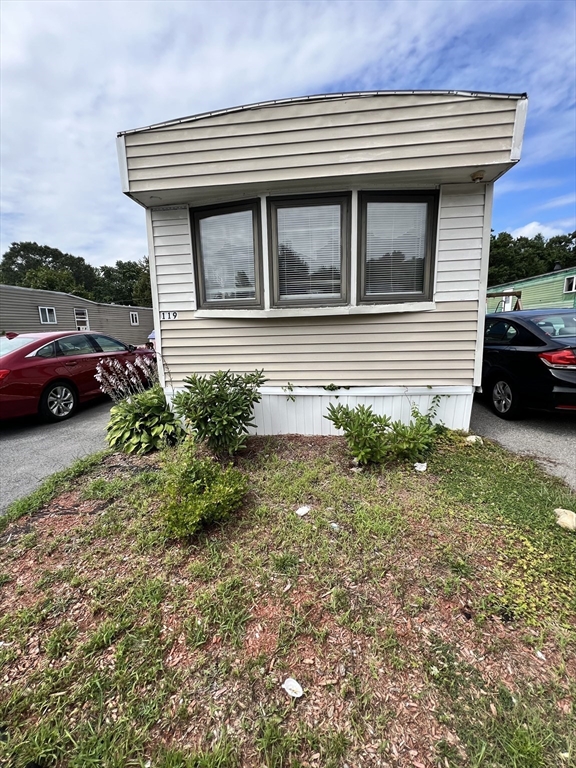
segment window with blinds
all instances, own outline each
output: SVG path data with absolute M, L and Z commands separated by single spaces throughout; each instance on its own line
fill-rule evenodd
M 431 284 L 436 196 L 431 194 L 419 195 L 363 194 L 360 201 L 361 232 L 359 300 L 367 302 L 386 301 L 420 300 L 429 296 Z
M 206 306 L 242 305 L 255 306 L 260 305 L 259 275 L 259 206 L 255 203 L 241 207 L 213 209 L 209 211 L 196 212 L 194 216 L 194 227 L 198 270 L 201 284 L 201 305 Z
M 291 200 L 272 200 L 270 206 L 270 215 L 272 226 L 272 243 L 274 286 L 274 302 L 278 305 L 302 306 L 340 304 L 346 300 L 347 290 L 346 282 L 348 243 L 348 200 L 345 196 Z

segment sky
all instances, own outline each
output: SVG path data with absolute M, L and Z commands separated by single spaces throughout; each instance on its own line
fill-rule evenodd
M 266 100 L 341 91 L 442 89 L 529 94 L 529 109 L 521 162 L 496 183 L 492 229 L 530 237 L 539 232 L 546 237 L 576 230 L 576 1 L 566 0 L 209 0 L 0 0 L 1 60 L 0 101 L 0 254 L 13 242 L 32 241 L 83 257 L 94 266 L 141 258 L 147 254 L 144 210 L 121 193 L 115 138 L 117 132 L 198 113 Z

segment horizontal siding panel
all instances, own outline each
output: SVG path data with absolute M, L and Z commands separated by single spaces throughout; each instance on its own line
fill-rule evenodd
M 480 269 L 464 269 L 462 270 L 446 271 L 442 272 L 441 287 L 443 290 L 447 290 L 448 284 L 458 283 L 460 286 L 464 283 L 471 288 L 473 288 L 477 285 L 480 278 Z
M 309 335 L 305 340 L 305 352 L 321 353 L 334 345 L 345 354 L 350 354 L 379 351 L 383 354 L 406 351 L 411 354 L 418 353 L 422 350 L 445 353 L 453 350 L 466 351 L 474 348 L 475 335 L 471 331 L 467 338 L 453 339 L 451 335 L 439 340 L 423 338 L 421 334 L 418 338 L 410 340 L 399 334 L 391 340 L 377 340 L 370 336 L 367 341 L 357 337 L 350 339 L 340 337 L 333 341 L 327 340 L 322 335 Z M 254 337 L 246 338 L 239 336 L 232 338 L 211 336 L 210 346 L 219 350 L 218 354 L 232 353 L 245 347 L 258 348 L 259 353 L 278 352 L 278 343 L 270 338 Z M 169 334 L 169 323 L 162 325 L 164 345 L 172 350 L 174 354 L 186 355 L 189 349 L 188 340 L 190 335 L 174 337 Z M 294 345 L 298 348 L 298 339 L 294 336 Z
M 443 193 L 443 208 L 456 208 L 464 206 L 477 205 L 483 208 L 484 200 L 484 193 L 478 193 L 472 194 L 459 191 L 452 188 L 447 188 Z
M 443 226 L 444 222 L 450 219 L 466 218 L 472 216 L 479 216 L 478 212 L 483 210 L 482 206 L 478 205 L 474 206 L 466 204 L 455 207 L 442 207 L 441 218 L 441 226 Z
M 158 234 L 154 234 L 154 240 L 155 246 L 185 245 L 187 245 L 190 251 L 190 235 L 188 231 L 184 234 L 180 235 L 169 235 L 165 236 Z
M 482 238 L 475 238 L 471 239 L 463 238 L 456 239 L 454 239 L 441 241 L 441 251 L 453 251 L 464 250 L 481 252 L 482 244 Z
M 169 155 L 204 152 L 218 152 L 222 150 L 257 147 L 262 145 L 262 134 L 254 131 L 252 125 L 245 133 L 232 132 L 203 137 L 199 136 L 192 140 L 180 140 L 181 130 L 163 134 L 166 140 L 162 143 L 154 142 L 152 147 L 147 142 L 127 146 L 127 157 L 130 163 L 135 158 L 159 158 L 163 155 Z M 319 125 L 313 128 L 304 127 L 293 121 L 290 130 L 277 130 L 278 126 L 274 125 L 274 130 L 264 131 L 274 145 L 288 145 L 306 142 L 350 140 L 350 124 L 340 125 L 338 116 L 335 122 L 331 121 L 329 125 Z M 358 122 L 354 124 L 356 134 L 365 137 L 410 136 L 411 141 L 430 133 L 430 118 L 410 120 L 403 135 L 398 133 L 400 121 L 382 121 L 373 117 L 371 122 Z M 474 119 L 474 130 L 489 126 L 503 126 L 507 131 L 506 136 L 512 131 L 515 116 L 514 108 L 500 113 L 475 114 Z M 470 117 L 466 115 L 441 117 L 441 127 L 445 132 L 463 129 L 470 131 Z
M 191 256 L 191 246 L 189 241 L 187 244 L 181 245 L 160 246 L 155 246 L 155 252 L 157 256 L 168 255 L 186 255 Z
M 260 169 L 273 170 L 328 165 L 335 165 L 341 163 L 363 163 L 367 164 L 388 159 L 398 160 L 444 156 L 465 155 L 475 153 L 506 153 L 511 147 L 511 137 L 491 137 L 480 142 L 467 140 L 439 143 L 408 145 L 393 147 L 383 147 L 376 149 L 336 149 L 330 152 L 324 151 L 314 151 L 311 143 L 300 154 L 269 157 L 258 157 L 231 161 L 225 160 L 207 159 L 180 165 L 164 165 L 160 167 L 129 170 L 130 182 L 145 181 L 196 175 L 213 175 L 248 172 Z
M 456 168 L 484 164 L 492 164 L 503 165 L 509 162 L 509 151 L 483 151 L 460 155 L 454 154 L 400 159 L 376 160 L 364 162 L 350 162 L 343 160 L 330 165 L 275 169 L 260 169 L 256 167 L 251 171 L 241 172 L 223 172 L 212 174 L 198 173 L 193 176 L 186 176 L 136 181 L 130 182 L 130 191 L 134 193 L 175 189 L 195 189 L 201 187 L 220 186 L 311 179 L 320 179 L 378 173 L 392 173 Z
M 182 224 L 174 224 L 172 221 L 168 220 L 165 225 L 164 222 L 155 222 L 154 227 L 154 235 L 163 237 L 170 236 L 174 236 L 189 235 L 189 227 L 187 222 Z
M 321 154 L 341 152 L 381 152 L 389 148 L 412 146 L 455 144 L 460 141 L 466 146 L 479 142 L 490 144 L 498 139 L 497 148 L 509 148 L 511 144 L 510 135 L 510 126 L 490 126 L 443 130 L 441 134 L 428 128 L 426 132 L 390 134 L 386 135 L 380 131 L 374 136 L 353 137 L 346 135 L 339 139 L 328 139 L 324 132 L 313 140 L 288 143 L 281 141 L 263 146 L 261 143 L 251 147 L 230 147 L 229 142 L 223 142 L 221 146 L 213 150 L 200 152 L 197 146 L 194 151 L 138 157 L 128 157 L 128 171 L 136 171 L 140 169 L 163 167 L 170 169 L 178 165 L 187 165 L 193 161 L 201 163 L 259 160 L 296 156 L 300 158 L 309 154 Z
M 350 127 L 372 122 L 376 123 L 409 122 L 416 120 L 434 121 L 457 116 L 465 116 L 469 124 L 475 124 L 476 116 L 491 114 L 495 123 L 501 121 L 499 115 L 515 111 L 515 101 L 443 97 L 431 103 L 421 96 L 410 102 L 410 97 L 402 96 L 399 101 L 391 101 L 394 97 L 387 96 L 368 99 L 347 99 L 346 103 L 326 102 L 321 106 L 308 102 L 304 105 L 285 105 L 208 117 L 155 130 L 125 135 L 126 146 L 131 147 L 143 144 L 151 144 L 225 136 L 264 134 L 299 129 L 322 128 L 336 125 Z
M 156 272 L 158 276 L 173 275 L 181 275 L 183 263 L 185 266 L 187 262 L 171 263 L 167 263 L 163 261 L 157 265 Z
M 467 230 L 477 229 L 482 230 L 483 224 L 483 207 L 479 207 L 476 215 L 467 217 L 441 218 L 439 225 L 440 233 L 442 238 L 453 229 L 461 229 L 463 228 Z M 445 207 L 445 199 L 443 195 L 443 210 Z
M 463 233 L 461 229 L 447 229 L 441 228 L 440 233 L 440 241 L 441 245 L 445 241 L 449 241 L 462 239 Z M 465 233 L 466 238 L 482 239 L 483 233 L 482 227 L 467 227 Z
M 361 363 L 355 360 L 352 364 L 340 350 L 327 347 L 320 356 L 314 352 L 294 352 L 282 355 L 282 364 L 295 369 L 324 370 L 337 366 L 339 370 L 371 370 L 376 362 L 378 368 L 416 368 L 424 362 L 427 369 L 437 367 L 444 368 L 448 362 L 458 365 L 458 361 L 474 361 L 474 349 L 437 352 L 422 350 L 417 354 L 419 359 L 415 360 L 412 352 L 363 352 Z M 273 371 L 278 363 L 277 350 L 270 350 L 266 353 L 259 347 L 256 354 L 238 348 L 235 353 L 226 353 L 226 365 L 245 365 L 257 367 L 264 365 Z M 183 355 L 193 364 L 196 359 L 204 364 L 220 365 L 222 350 L 212 351 L 211 355 L 195 355 L 193 351 L 189 353 L 184 350 L 179 352 L 169 347 L 171 355 Z M 164 354 L 168 349 L 163 346 Z

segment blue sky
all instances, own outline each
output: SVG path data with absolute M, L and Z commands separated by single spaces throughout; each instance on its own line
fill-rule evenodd
M 546 236 L 576 230 L 576 3 L 572 0 L 319 0 L 196 1 L 148 0 L 2 0 L 0 4 L 1 46 L 1 254 L 15 241 L 33 240 L 83 257 L 95 265 L 143 257 L 147 252 L 143 209 L 121 194 L 115 143 L 116 132 L 196 113 L 275 98 L 354 90 L 441 89 L 529 93 L 529 111 L 521 163 L 496 184 L 493 229 L 531 236 L 540 231 Z

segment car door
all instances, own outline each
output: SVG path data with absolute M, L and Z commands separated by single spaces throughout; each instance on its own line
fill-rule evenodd
M 541 344 L 540 340 L 521 325 L 511 319 L 493 318 L 486 321 L 484 344 L 484 358 L 483 377 L 485 381 L 491 379 L 497 374 L 504 374 L 509 380 L 515 384 L 519 392 L 525 394 L 535 394 L 542 386 L 542 379 L 540 369 L 541 365 L 537 355 L 538 348 Z
M 58 355 L 53 360 L 55 376 L 70 379 L 75 385 L 82 399 L 97 394 L 99 389 L 94 376 L 100 355 L 99 350 L 92 342 L 88 334 L 76 334 L 57 339 Z

